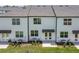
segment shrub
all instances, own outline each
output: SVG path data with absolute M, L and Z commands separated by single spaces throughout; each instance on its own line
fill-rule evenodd
M 14 43 L 10 40 L 8 40 L 9 45 L 15 46 L 14 45 Z
M 31 43 L 33 45 L 37 45 L 42 44 L 42 41 L 38 40 L 30 40 L 29 43 Z
M 63 45 L 63 47 L 69 46 L 70 47 L 74 45 L 74 43 L 69 41 L 65 41 L 67 42 L 56 42 L 58 46 L 59 45 Z
M 65 47 L 68 46 L 70 47 L 74 45 L 73 42 L 66 41 L 68 42 L 65 42 L 63 46 Z

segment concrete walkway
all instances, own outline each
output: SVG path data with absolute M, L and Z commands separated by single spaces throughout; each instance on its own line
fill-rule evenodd
M 79 45 L 75 45 L 76 48 L 79 49 Z
M 10 45 L 8 43 L 4 43 L 0 42 L 0 49 L 3 49 L 8 47 Z
M 52 45 L 48 43 L 44 43 L 43 42 L 42 47 L 57 47 L 57 45 Z
M 79 42 L 74 42 L 74 46 L 78 49 L 79 49 Z
M 58 46 L 54 43 L 56 42 L 43 42 L 42 45 L 42 47 L 56 47 Z
M 5 48 L 9 47 L 7 46 L 9 45 L 4 45 L 0 44 L 0 49 Z
M 45 40 L 44 42 L 43 40 L 42 47 L 57 47 L 57 46 L 54 40 L 53 41 L 51 40 Z

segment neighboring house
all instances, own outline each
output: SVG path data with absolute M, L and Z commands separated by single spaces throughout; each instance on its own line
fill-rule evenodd
M 34 39 L 39 40 L 47 42 L 50 42 L 54 41 L 55 43 L 55 29 L 56 31 L 55 27 L 56 23 L 55 25 L 56 21 L 56 18 L 52 9 L 51 6 L 32 6 L 28 15 L 29 17 L 29 40 L 36 40 Z
M 27 42 L 28 40 L 28 29 L 27 25 L 28 27 L 27 19 L 27 15 L 30 8 L 31 7 L 27 7 L 26 9 L 26 7 L 12 6 L 13 7 L 3 6 L 5 7 L 0 7 L 0 43 L 2 41 L 6 41 L 7 43 L 8 40 L 17 41 L 21 39 L 23 42 Z
M 79 6 L 75 6 L 73 5 L 71 6 L 54 6 L 54 9 L 56 14 L 57 22 L 57 27 L 56 25 L 57 29 L 57 42 L 71 40 L 69 41 L 75 42 L 79 42 Z

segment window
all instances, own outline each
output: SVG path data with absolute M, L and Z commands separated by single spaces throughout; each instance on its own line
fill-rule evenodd
M 16 31 L 16 37 L 23 37 L 23 31 Z
M 63 38 L 68 38 L 68 32 L 60 32 L 60 37 Z
M 12 19 L 12 24 L 15 25 L 20 25 L 20 19 Z
M 23 37 L 23 32 L 21 30 L 20 35 L 20 37 Z
M 72 19 L 64 19 L 64 25 L 71 25 L 72 23 Z
M 33 21 L 34 19 L 34 24 L 41 24 L 41 19 L 39 18 L 34 18 Z
M 36 29 L 35 34 L 35 36 L 38 36 L 38 31 Z
M 31 32 L 31 36 L 38 36 L 38 31 L 36 30 L 32 30 Z
M 19 37 L 19 33 L 20 32 L 16 31 L 16 37 Z
M 31 31 L 31 36 L 34 36 L 34 31 Z

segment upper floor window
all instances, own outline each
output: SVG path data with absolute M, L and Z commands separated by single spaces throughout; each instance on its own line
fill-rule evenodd
M 23 31 L 16 31 L 16 37 L 23 37 Z
M 38 30 L 32 30 L 31 32 L 31 36 L 38 36 Z
M 68 32 L 60 32 L 60 37 L 63 38 L 68 38 Z
M 20 19 L 12 19 L 12 24 L 15 25 L 20 25 Z
M 72 23 L 72 19 L 64 19 L 64 25 L 71 25 Z
M 34 23 L 35 24 L 41 24 L 41 18 L 35 18 L 33 19 Z

